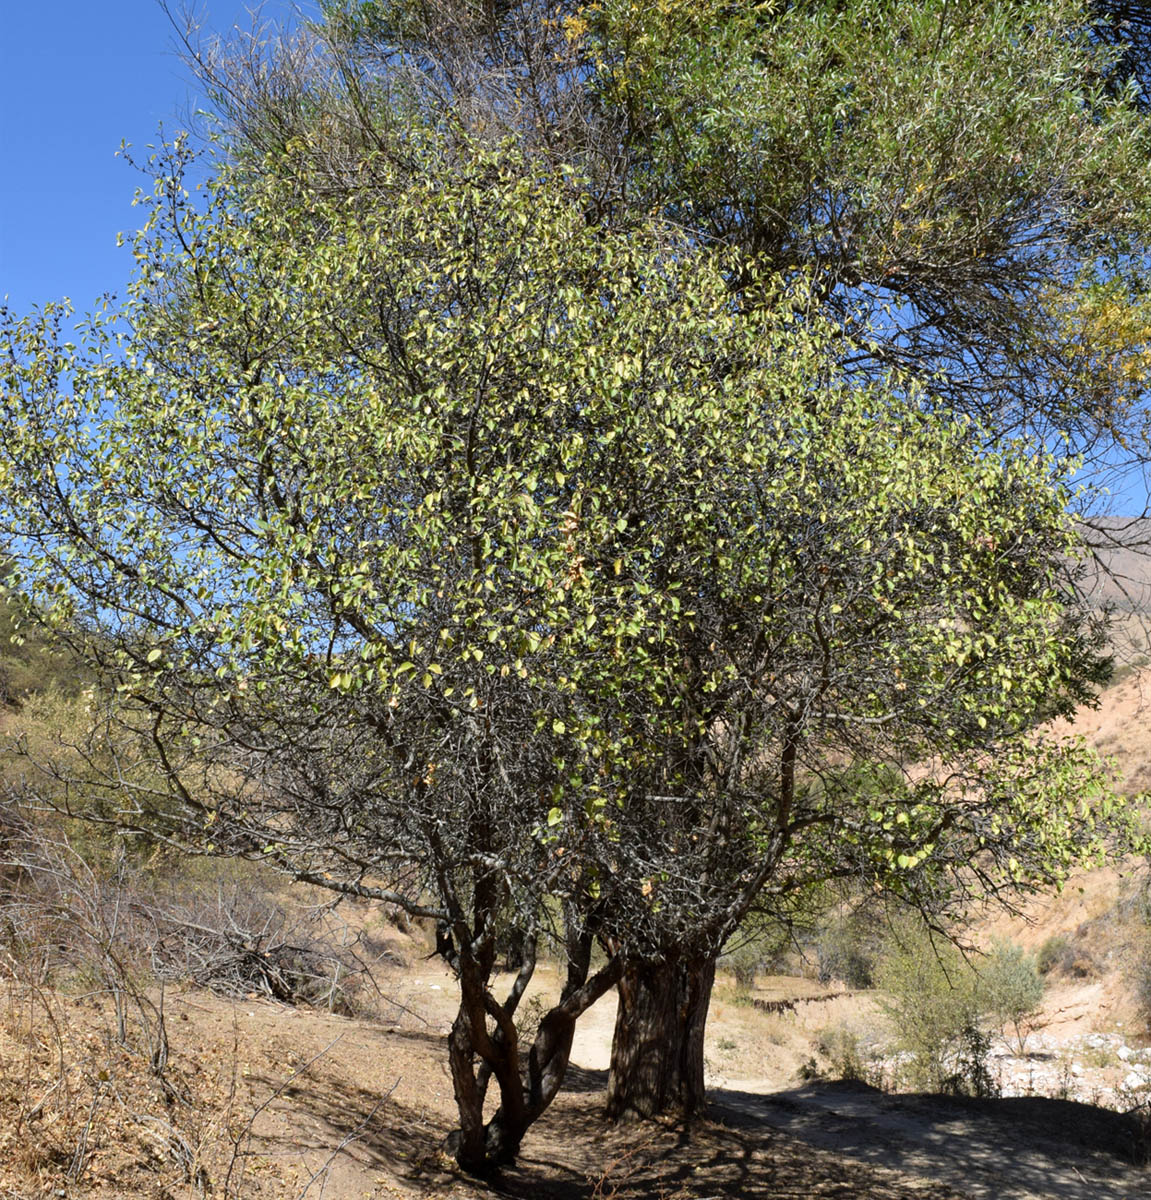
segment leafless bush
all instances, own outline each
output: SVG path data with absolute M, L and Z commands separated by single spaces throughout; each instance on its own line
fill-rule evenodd
M 206 1196 L 211 1188 L 207 1163 L 215 1151 L 216 1129 L 191 1086 L 196 1074 L 167 1067 L 158 1074 L 153 1061 L 130 1042 L 118 1041 L 115 1024 L 84 1000 L 30 982 L 18 961 L 5 953 L 2 963 L 6 986 L 0 1010 L 0 1032 L 6 1069 L 0 1081 L 0 1159 L 40 1185 L 35 1195 L 60 1195 L 85 1179 L 98 1154 L 107 1173 L 111 1154 L 123 1181 L 138 1184 L 142 1174 L 165 1185 L 190 1186 L 196 1195 Z
M 345 1013 L 357 1012 L 366 991 L 374 987 L 368 963 L 362 955 L 363 939 L 330 906 L 294 915 L 267 896 L 240 884 L 218 885 L 211 894 L 194 893 L 182 899 L 151 903 L 147 912 L 156 934 L 150 946 L 153 969 L 159 978 L 188 980 L 228 996 L 257 994 L 286 1003 L 306 1003 Z
M 126 1157 L 146 1164 L 150 1174 L 191 1185 L 202 1196 L 210 1185 L 203 1161 L 204 1140 L 195 1133 L 197 1109 L 181 1079 L 169 1073 L 169 1049 L 162 988 L 156 990 L 143 953 L 148 923 L 136 907 L 134 873 L 122 851 L 107 871 L 93 869 L 57 822 L 39 822 L 13 803 L 0 807 L 0 979 L 4 980 L 3 1036 L 19 1058 L 19 1070 L 6 1073 L 0 1090 L 0 1109 L 8 1119 L 0 1149 L 16 1149 L 20 1164 L 37 1176 L 71 1184 L 83 1178 L 99 1146 L 132 1146 Z
M 168 980 L 188 980 L 226 994 L 260 994 L 283 1002 L 305 1002 L 344 1012 L 361 1007 L 371 982 L 366 959 L 382 955 L 331 906 L 295 910 L 281 904 L 246 877 L 202 879 L 190 871 L 162 885 L 113 838 L 93 857 L 80 852 L 66 822 L 10 802 L 0 804 L 0 986 L 0 1034 L 14 1057 L 0 1084 L 0 1156 L 11 1149 L 29 1172 L 67 1185 L 82 1180 L 101 1147 L 125 1146 L 124 1162 L 207 1194 L 211 1186 L 206 1165 L 218 1151 L 219 1128 L 194 1097 L 195 1076 L 170 1065 L 163 991 Z
M 146 938 L 131 893 L 129 864 L 121 851 L 110 871 L 98 873 L 73 846 L 66 832 L 48 825 L 40 827 L 15 805 L 6 805 L 0 822 L 0 934 L 4 938 L 9 974 L 28 987 L 41 988 L 53 983 L 112 1000 L 116 1043 L 145 1051 L 154 1073 L 162 1076 L 167 1062 L 168 1048 L 162 993 L 157 1001 L 145 988 L 150 979 L 141 951 Z
M 386 953 L 350 926 L 331 905 L 299 910 L 280 904 L 249 878 L 181 879 L 162 886 L 132 865 L 122 847 L 110 857 L 110 867 L 94 869 L 58 823 L 39 822 L 13 802 L 0 807 L 0 942 L 26 982 L 111 997 L 119 1042 L 128 1042 L 131 1025 L 145 1042 L 156 1071 L 161 1072 L 168 1052 L 162 1010 L 162 984 L 171 981 L 188 981 L 226 995 L 260 995 L 286 1003 L 306 1003 L 345 1013 L 360 1010 L 374 985 L 368 965 Z

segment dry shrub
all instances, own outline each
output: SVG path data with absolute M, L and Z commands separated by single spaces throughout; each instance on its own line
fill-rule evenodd
M 7 1067 L 0 1081 L 0 1163 L 7 1163 L 18 1194 L 30 1196 L 28 1179 L 43 1181 L 49 1195 L 76 1185 L 114 1185 L 124 1194 L 208 1194 L 236 1152 L 229 1125 L 231 1107 L 195 1060 L 173 1062 L 164 1010 L 164 985 L 169 980 L 190 981 L 230 995 L 261 994 L 276 1000 L 314 1004 L 346 1013 L 371 1001 L 371 976 L 360 952 L 360 935 L 330 906 L 291 910 L 254 884 L 250 873 L 191 871 L 160 886 L 119 840 L 109 837 L 92 863 L 70 838 L 68 823 L 9 801 L 0 805 L 0 1057 Z M 8 1182 L 0 1168 L 0 1194 Z
M 348 1014 L 366 1009 L 374 998 L 370 964 L 388 953 L 355 932 L 332 904 L 300 909 L 279 903 L 244 864 L 212 863 L 210 871 L 172 872 L 163 884 L 131 858 L 124 842 L 109 836 L 94 856 L 75 845 L 66 821 L 34 814 L 11 802 L 0 805 L 0 941 L 36 983 L 104 994 L 114 999 L 123 1041 L 129 1008 L 148 1009 L 147 986 L 160 982 L 189 982 L 231 996 L 256 994 L 285 1003 L 305 1003 Z M 140 1019 L 162 1031 L 154 1013 L 139 1012 Z
M 31 1177 L 56 1187 L 114 1179 L 118 1183 L 164 1180 L 207 1194 L 210 1180 L 203 1153 L 208 1130 L 197 1102 L 195 1073 L 171 1067 L 162 993 L 149 992 L 150 978 L 140 958 L 126 865 L 108 874 L 95 872 L 56 829 L 40 829 L 25 813 L 9 808 L 3 813 L 4 858 L 0 873 L 0 927 L 3 931 L 0 972 L 5 987 L 2 1028 L 3 1060 L 14 1067 L 0 1081 L 0 1161 L 7 1160 L 21 1181 Z
M 159 1074 L 148 1056 L 131 1043 L 118 1041 L 116 1016 L 108 1006 L 82 999 L 69 999 L 21 980 L 8 959 L 0 1036 L 1 1055 L 10 1068 L 0 1079 L 0 1162 L 8 1163 L 18 1195 L 27 1195 L 27 1180 L 38 1180 L 45 1195 L 60 1195 L 68 1185 L 96 1186 L 114 1184 L 124 1194 L 156 1194 L 161 1187 L 184 1187 L 206 1196 L 211 1186 L 210 1162 L 218 1133 L 204 1097 L 209 1080 L 191 1064 L 167 1064 Z
M 749 918 L 730 940 L 719 960 L 719 966 L 731 972 L 738 992 L 748 993 L 753 989 L 758 975 L 776 968 L 790 944 L 790 933 L 785 924 L 772 924 L 760 918 Z
M 325 948 L 321 937 L 340 937 L 337 918 L 318 910 L 299 919 L 313 941 L 296 939 L 284 911 L 253 890 L 217 888 L 210 903 L 196 897 L 161 905 L 158 892 L 123 852 L 101 856 L 114 866 L 98 870 L 73 846 L 61 824 L 9 804 L 0 807 L 0 1062 L 0 1194 L 34 1198 L 108 1187 L 122 1195 L 209 1196 L 225 1177 L 236 1151 L 232 1128 L 245 1117 L 235 1111 L 235 1077 L 213 1075 L 195 1056 L 181 1058 L 170 1051 L 164 1001 L 164 979 L 178 975 L 177 963 L 209 962 L 220 990 L 282 987 L 299 997 L 307 986 L 316 988 L 311 998 L 336 1006 L 336 997 L 348 993 L 347 947 Z
M 859 904 L 855 908 L 832 914 L 817 934 L 813 947 L 816 955 L 818 980 L 825 985 L 838 979 L 851 988 L 869 988 L 873 986 L 883 927 L 878 914 L 865 904 Z
M 4 807 L 0 825 L 4 832 L 0 876 L 0 931 L 12 977 L 27 986 L 45 991 L 50 987 L 110 1000 L 115 1017 L 117 1043 L 145 1051 L 156 1073 L 162 1073 L 168 1056 L 163 1011 L 147 992 L 146 934 L 131 892 L 135 873 L 121 853 L 110 871 L 95 870 L 73 846 L 65 832 L 52 824 L 41 825 L 13 803 Z
M 263 995 L 282 1002 L 310 1004 L 348 1015 L 365 1011 L 376 992 L 365 950 L 372 960 L 386 953 L 341 918 L 339 912 L 329 905 L 294 913 L 268 896 L 241 883 L 221 882 L 213 889 L 151 902 L 147 910 L 155 935 L 149 950 L 158 978 L 189 981 L 226 995 Z

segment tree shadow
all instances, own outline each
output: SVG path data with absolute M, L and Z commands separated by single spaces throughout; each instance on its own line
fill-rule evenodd
M 610 1127 L 601 1120 L 602 1100 L 597 1097 L 595 1104 L 564 1112 L 548 1135 L 529 1139 L 521 1162 L 504 1174 L 492 1192 L 518 1200 L 594 1200 L 609 1196 L 617 1200 L 685 1200 L 702 1196 L 749 1200 L 923 1200 L 923 1185 L 864 1164 L 838 1160 L 835 1156 L 769 1130 L 731 1126 L 704 1119 L 685 1124 L 660 1121 Z M 944 1186 L 932 1189 L 933 1200 L 960 1200 L 960 1193 Z
M 562 1091 L 567 1093 L 580 1094 L 601 1093 L 605 1091 L 608 1079 L 608 1071 L 600 1069 L 590 1069 L 569 1065 L 565 1075 Z
M 345 1074 L 319 1063 L 307 1075 L 285 1083 L 268 1076 L 255 1081 L 276 1097 L 253 1131 L 253 1147 L 263 1154 L 306 1154 L 314 1164 L 342 1154 L 369 1170 L 385 1170 L 413 1197 L 508 1198 L 512 1200 L 646 1200 L 680 1200 L 721 1196 L 735 1200 L 923 1200 L 925 1177 L 931 1179 L 932 1200 L 952 1200 L 969 1195 L 1020 1195 L 1013 1184 L 1049 1177 L 1051 1165 L 1081 1160 L 1092 1165 L 1091 1178 L 1070 1189 L 1040 1186 L 1030 1194 L 1088 1200 L 1115 1193 L 1095 1190 L 1095 1179 L 1122 1180 L 1137 1193 L 1146 1176 L 1130 1163 L 1139 1155 L 1138 1127 L 1129 1117 L 1087 1105 L 1035 1098 L 979 1101 L 941 1097 L 889 1096 L 855 1084 L 817 1084 L 814 1098 L 833 1109 L 811 1114 L 812 1088 L 772 1096 L 722 1091 L 714 1093 L 711 1118 L 686 1124 L 662 1121 L 610 1126 L 603 1119 L 605 1072 L 570 1067 L 566 1089 L 525 1140 L 520 1160 L 494 1178 L 480 1181 L 461 1174 L 441 1150 L 452 1123 L 447 1115 L 406 1104 L 389 1094 L 386 1080 L 378 1091 L 351 1084 Z M 1003 1193 L 974 1190 L 960 1173 L 933 1167 L 957 1143 L 995 1179 L 1003 1163 Z M 921 1158 L 912 1164 L 899 1145 L 904 1125 L 918 1130 Z M 398 1035 L 436 1052 L 443 1047 L 439 1036 L 416 1032 Z M 889 1124 L 877 1126 L 851 1108 L 882 1115 Z M 812 1135 L 830 1129 L 834 1140 Z
M 857 1082 L 820 1082 L 773 1095 L 732 1092 L 716 1092 L 716 1110 L 732 1127 L 774 1131 L 865 1164 L 927 1176 L 976 1196 L 992 1198 L 1040 1195 L 1056 1200 L 1090 1200 L 1151 1190 L 1146 1172 L 1147 1126 L 1138 1116 L 1071 1101 L 1034 1097 L 978 1099 L 932 1095 L 889 1095 Z
M 685 1124 L 661 1121 L 612 1126 L 603 1121 L 605 1072 L 573 1069 L 570 1088 L 528 1134 L 519 1161 L 490 1180 L 477 1180 L 460 1173 L 441 1151 L 450 1123 L 438 1114 L 414 1108 L 320 1070 L 280 1088 L 274 1106 L 280 1119 L 256 1130 L 253 1139 L 260 1153 L 273 1154 L 287 1144 L 302 1154 L 330 1155 L 335 1148 L 372 1170 L 387 1170 L 414 1196 L 507 1197 L 511 1200 L 592 1200 L 609 1195 L 617 1200 L 685 1200 L 689 1197 L 722 1195 L 737 1200 L 793 1200 L 834 1197 L 838 1200 L 922 1200 L 922 1189 L 887 1177 L 867 1165 L 837 1162 L 834 1156 L 768 1130 L 702 1121 Z M 941 1200 L 960 1196 L 943 1186 L 931 1194 Z M 271 1090 L 277 1086 L 272 1078 L 257 1080 Z

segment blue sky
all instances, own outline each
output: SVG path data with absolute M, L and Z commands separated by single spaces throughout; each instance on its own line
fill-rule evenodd
M 176 33 L 157 0 L 44 0 L 6 5 L 0 43 L 0 295 L 18 313 L 50 300 L 70 296 L 79 314 L 91 309 L 103 292 L 121 292 L 133 269 L 129 249 L 116 249 L 116 233 L 135 230 L 141 213 L 130 205 L 136 188 L 149 182 L 116 154 L 122 140 L 130 142 L 143 158 L 161 123 L 169 133 L 188 125 L 188 115 L 202 102 L 190 72 L 178 56 Z M 233 0 L 201 0 L 194 9 L 202 31 L 219 33 L 252 28 L 252 6 Z M 298 6 L 285 0 L 268 0 L 260 9 L 263 21 L 291 21 Z

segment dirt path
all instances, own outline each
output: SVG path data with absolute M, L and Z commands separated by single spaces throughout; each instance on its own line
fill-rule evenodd
M 971 1200 L 1151 1200 L 1151 1170 L 1131 1165 L 1133 1129 L 1119 1114 L 1088 1105 L 1037 1097 L 982 1101 L 886 1094 L 862 1084 L 822 1082 L 795 1088 L 790 1070 L 736 1079 L 754 1040 L 740 1024 L 749 1014 L 729 1007 L 709 1031 L 709 1078 L 712 1085 L 710 1117 L 721 1124 L 771 1143 L 773 1130 L 847 1162 L 921 1180 L 925 1186 L 945 1185 Z M 614 1004 L 609 996 L 580 1022 L 572 1061 L 588 1072 L 603 1072 L 609 1063 Z M 727 1036 L 741 1045 L 725 1062 L 716 1047 Z
M 917 1176 L 950 1186 L 972 1200 L 1147 1200 L 1151 1195 L 1151 1170 L 1131 1165 L 1132 1129 L 1118 1114 L 1066 1101 L 1038 1098 L 979 1101 L 913 1096 L 889 1096 L 860 1083 L 820 1083 L 768 1095 L 723 1090 L 714 1093 L 713 1117 L 738 1127 L 775 1129 L 812 1146 L 857 1162 L 893 1169 L 906 1176 Z

